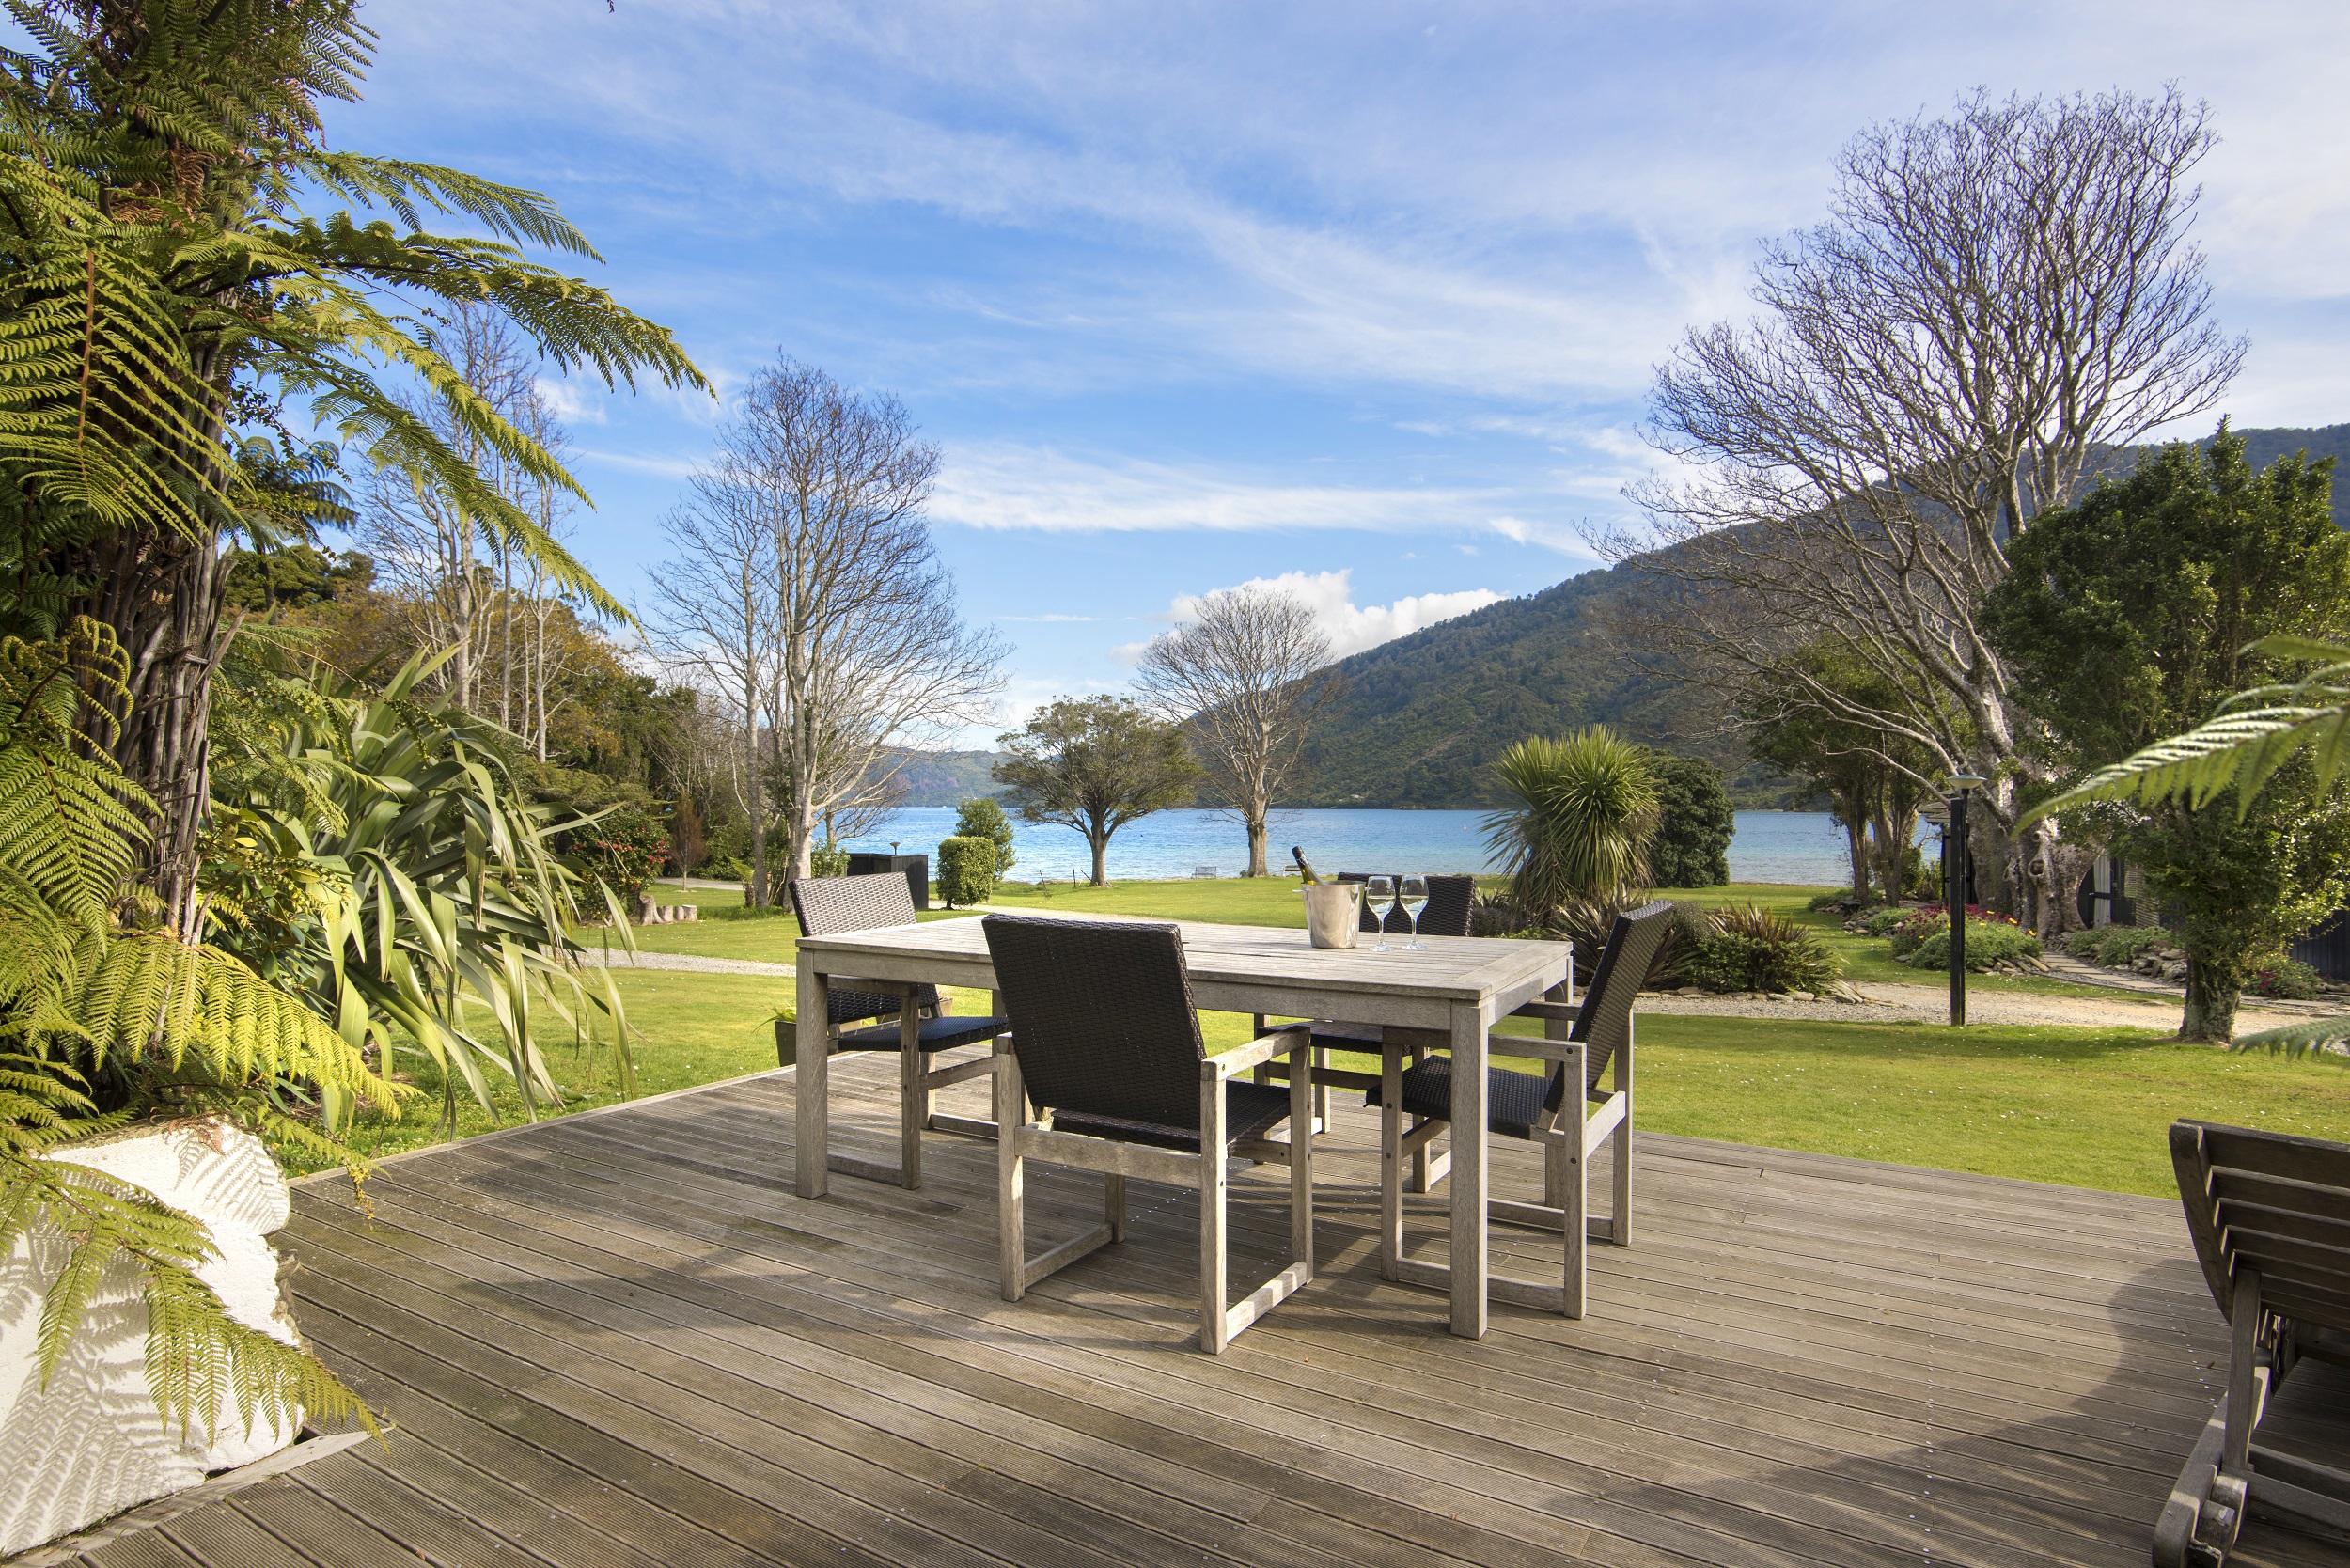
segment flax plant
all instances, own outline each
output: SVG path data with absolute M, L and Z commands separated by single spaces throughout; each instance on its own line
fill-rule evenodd
M 562 1099 L 543 1054 L 551 1034 L 608 1043 L 624 1094 L 634 1088 L 624 1010 L 607 969 L 588 964 L 570 928 L 598 916 L 631 943 L 619 897 L 556 848 L 595 816 L 564 817 L 515 794 L 501 754 L 512 738 L 421 686 L 450 653 L 412 658 L 377 694 L 321 666 L 302 677 L 247 668 L 221 700 L 219 777 L 208 865 L 208 918 L 225 945 L 246 949 L 347 1041 L 387 1065 L 411 1051 L 432 1062 L 442 1077 L 444 1124 L 453 1135 L 460 1086 L 493 1115 L 493 1083 L 510 1082 L 529 1120 Z

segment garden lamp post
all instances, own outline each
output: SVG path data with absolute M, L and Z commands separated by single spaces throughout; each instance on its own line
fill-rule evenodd
M 1948 779 L 1950 829 L 1946 841 L 1945 896 L 1950 916 L 1950 1022 L 1954 1027 L 1966 1025 L 1966 960 L 1965 944 L 1967 892 L 1971 882 L 1968 837 L 1971 793 L 1987 780 L 1972 775 L 1953 775 Z

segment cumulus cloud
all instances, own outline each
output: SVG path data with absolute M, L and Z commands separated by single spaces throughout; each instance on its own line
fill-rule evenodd
M 1345 657 L 1496 602 L 1503 596 L 1486 588 L 1406 596 L 1386 605 L 1360 606 L 1353 603 L 1350 570 L 1317 572 L 1292 572 L 1213 589 L 1202 595 L 1178 595 L 1171 603 L 1166 619 L 1178 625 L 1197 619 L 1209 601 L 1222 594 L 1260 588 L 1287 593 L 1308 607 L 1330 642 L 1334 657 Z M 1145 645 L 1137 643 L 1116 650 L 1119 655 L 1131 662 Z

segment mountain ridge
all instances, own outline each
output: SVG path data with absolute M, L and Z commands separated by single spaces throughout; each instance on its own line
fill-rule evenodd
M 1798 783 L 1751 760 L 1738 737 L 1698 711 L 1673 682 L 1608 651 L 1601 619 L 1645 579 L 1636 562 L 1579 573 L 1547 588 L 1427 626 L 1337 662 L 1344 685 L 1309 737 L 1303 782 L 1280 802 L 1292 807 L 1461 808 L 1496 804 L 1484 771 L 1505 747 L 1520 739 L 1604 722 L 1635 742 L 1715 761 L 1730 776 L 1733 801 L 1743 808 L 1802 804 L 1807 792 Z M 998 792 L 987 771 L 995 752 L 905 753 L 908 806 L 950 806 L 968 794 Z M 2350 422 L 2325 427 L 2242 429 L 2248 462 L 2256 470 L 2298 450 L 2319 459 L 2350 460 Z M 2331 501 L 2336 524 L 2350 528 L 2350 486 L 2336 484 Z M 2160 447 L 2137 447 L 2110 467 L 2120 473 Z

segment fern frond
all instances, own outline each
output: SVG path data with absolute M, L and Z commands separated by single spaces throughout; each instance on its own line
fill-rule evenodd
M 2350 1055 L 2338 1048 L 2350 1043 L 2350 1016 L 2340 1016 L 2277 1027 L 2240 1037 L 2232 1043 L 2231 1049 L 2241 1052 L 2260 1049 L 2294 1059 L 2306 1056 L 2321 1057 L 2341 1064 L 2350 1065 Z
M 2304 751 L 2311 755 L 2320 790 L 2330 787 L 2350 761 L 2350 646 L 2299 637 L 2274 637 L 2251 645 L 2250 651 L 2276 659 L 2323 662 L 2323 666 L 2298 682 L 2257 687 L 2232 696 L 2216 717 L 2192 730 L 2154 744 L 2026 813 L 2019 825 L 2097 801 L 2135 801 L 2149 805 L 2180 798 L 2200 808 L 2226 791 L 2234 790 L 2242 812 L 2280 768 Z

